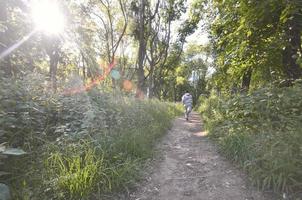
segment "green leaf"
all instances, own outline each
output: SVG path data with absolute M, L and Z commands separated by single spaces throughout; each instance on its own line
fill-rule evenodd
M 2 154 L 9 155 L 16 155 L 17 156 L 26 154 L 26 152 L 21 149 L 15 148 L 7 148 L 9 149 L 5 149 L 2 153 Z
M 0 171 L 0 177 L 3 176 L 11 174 L 10 173 L 2 171 Z

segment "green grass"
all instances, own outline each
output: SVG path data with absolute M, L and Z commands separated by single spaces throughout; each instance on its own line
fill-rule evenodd
M 140 100 L 130 97 L 101 92 L 95 89 L 89 92 L 70 96 L 59 95 L 49 96 L 38 91 L 31 93 L 19 103 L 22 107 L 16 112 L 21 116 L 29 116 L 29 119 L 19 119 L 20 123 L 14 122 L 15 128 L 6 127 L 2 128 L 11 141 L 24 149 L 28 154 L 20 158 L 16 158 L 6 161 L 4 170 L 11 173 L 10 178 L 3 181 L 12 188 L 13 199 L 20 200 L 57 199 L 65 199 L 80 200 L 101 198 L 104 194 L 124 191 L 133 186 L 140 178 L 140 173 L 147 159 L 153 156 L 153 147 L 156 142 L 171 127 L 171 120 L 182 112 L 178 104 L 161 102 L 157 100 Z M 33 111 L 31 105 L 36 105 Z M 11 115 L 8 111 L 6 115 Z M 15 135 L 10 134 L 14 131 Z M 7 116 L 12 118 L 15 116 Z
M 47 176 L 51 183 L 55 188 L 56 190 L 60 191 L 59 194 L 63 196 L 67 196 L 71 199 L 79 199 L 91 193 L 96 184 L 101 180 L 109 185 L 111 184 L 106 180 L 106 169 L 104 161 L 104 156 L 101 154 L 97 154 L 94 148 L 87 144 L 83 144 L 80 148 L 73 146 L 69 146 L 62 152 L 56 151 L 49 156 L 45 162 L 45 166 L 47 171 Z
M 212 95 L 201 105 L 199 110 L 202 114 L 206 128 L 209 132 L 210 137 L 214 139 L 219 145 L 223 153 L 230 159 L 240 164 L 248 173 L 254 183 L 262 189 L 267 188 L 282 192 L 286 192 L 293 195 L 302 191 L 302 150 L 301 146 L 302 142 L 302 86 L 298 84 L 290 88 L 266 88 L 256 91 L 251 94 L 226 97 Z

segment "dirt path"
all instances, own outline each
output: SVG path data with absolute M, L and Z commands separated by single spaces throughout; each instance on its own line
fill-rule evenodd
M 158 152 L 161 156 L 157 158 L 154 165 L 152 165 L 148 171 L 149 175 L 136 192 L 130 195 L 132 200 L 268 200 L 273 199 L 251 187 L 249 187 L 245 180 L 245 176 L 241 171 L 237 169 L 224 158 L 218 154 L 217 149 L 201 130 L 202 125 L 199 116 L 195 113 L 193 113 L 190 121 L 188 122 L 181 118 L 175 120 L 172 128 L 157 147 Z

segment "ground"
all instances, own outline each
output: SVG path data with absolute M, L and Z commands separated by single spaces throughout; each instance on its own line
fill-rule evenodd
M 258 190 L 250 185 L 244 172 L 237 168 L 235 164 L 231 163 L 221 155 L 213 142 L 208 139 L 205 133 L 202 129 L 202 124 L 198 114 L 193 113 L 188 123 L 184 118 L 179 118 L 174 121 L 171 129 L 168 133 L 156 147 L 158 155 L 157 158 L 152 161 L 150 165 L 145 171 L 146 178 L 135 191 L 128 194 L 126 199 L 137 200 L 269 200 L 276 199 L 269 194 Z

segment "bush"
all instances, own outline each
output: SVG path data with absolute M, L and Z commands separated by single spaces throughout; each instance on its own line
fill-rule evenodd
M 68 146 L 68 148 L 65 148 L 63 152 L 56 151 L 50 155 L 46 161 L 45 166 L 48 172 L 48 176 L 51 181 L 51 183 L 56 190 L 62 192 L 57 193 L 58 197 L 65 197 L 66 196 L 71 199 L 79 199 L 88 195 L 93 189 L 100 179 L 105 180 L 104 176 L 106 170 L 103 159 L 103 155 L 98 155 L 93 148 L 89 146 L 84 144 L 85 145 L 73 146 Z
M 204 103 L 200 108 L 203 117 L 210 136 L 218 142 L 226 156 L 239 163 L 248 171 L 254 183 L 263 188 L 273 188 L 274 190 L 288 192 L 302 191 L 302 150 L 301 146 L 302 140 L 302 86 L 298 84 L 290 88 L 266 88 L 259 90 L 247 95 L 241 95 L 230 97 L 218 97 L 212 94 Z
M 47 90 L 47 86 L 40 83 L 46 78 L 36 75 L 29 75 L 19 80 L 1 80 L 0 112 L 3 126 L 0 127 L 1 143 L 6 142 L 7 146 L 22 148 L 27 154 L 17 158 L 6 159 L 0 170 L 11 174 L 0 177 L 0 181 L 10 186 L 12 190 L 13 199 L 86 199 L 95 194 L 100 194 L 120 190 L 131 186 L 139 178 L 139 170 L 144 165 L 144 160 L 152 156 L 154 142 L 170 128 L 172 118 L 181 112 L 175 104 L 161 102 L 157 100 L 139 100 L 132 97 L 126 97 L 122 95 L 103 92 L 96 88 L 86 92 L 73 95 L 53 94 Z

